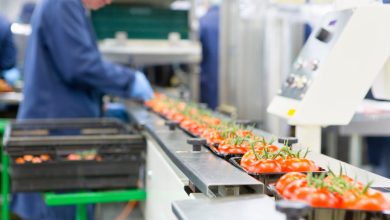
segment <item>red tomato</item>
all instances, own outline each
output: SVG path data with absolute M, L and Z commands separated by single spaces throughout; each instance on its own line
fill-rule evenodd
M 265 147 L 268 151 L 269 152 L 276 152 L 280 149 L 276 146 L 274 145 L 268 145 Z
M 281 194 L 284 198 L 289 199 L 291 199 L 295 194 L 296 190 L 300 189 L 298 188 L 306 187 L 307 185 L 307 179 L 299 179 L 294 181 L 293 181 L 286 185 L 282 190 Z
M 293 200 L 303 201 L 308 203 L 309 204 L 314 207 L 335 208 L 339 208 L 341 204 L 341 200 L 336 197 L 335 195 L 325 188 L 318 188 L 304 187 L 296 190 L 291 198 Z
M 306 179 L 306 175 L 298 172 L 291 172 L 282 176 L 277 182 L 275 186 L 279 193 L 281 193 L 286 186 L 292 182 L 301 179 Z
M 282 170 L 281 166 L 277 161 L 270 159 L 262 159 L 255 162 L 249 163 L 242 163 L 241 166 L 249 172 L 258 173 L 265 173 L 282 172 Z
M 342 193 L 344 194 L 341 195 L 337 194 L 335 195 L 340 197 L 342 201 L 341 206 L 341 208 L 348 209 L 352 209 L 356 206 L 357 200 L 358 202 L 359 197 L 358 193 L 350 190 L 348 191 Z
M 245 154 L 248 150 L 245 146 L 241 145 L 235 145 L 227 143 L 221 143 L 218 147 L 218 152 L 228 154 Z
M 382 210 L 387 210 L 389 207 L 389 202 L 385 199 L 383 195 L 380 196 L 376 195 L 363 195 L 358 198 L 355 204 L 351 207 L 352 209 L 363 210 L 373 210 L 377 211 Z M 378 194 L 382 194 L 380 193 L 378 192 Z
M 283 165 L 283 171 L 288 172 L 296 171 L 297 172 L 317 171 L 319 169 L 313 166 L 314 163 L 307 159 L 303 158 L 289 158 L 287 159 L 286 159 Z

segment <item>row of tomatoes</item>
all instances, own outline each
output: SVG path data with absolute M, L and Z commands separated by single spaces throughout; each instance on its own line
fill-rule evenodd
M 379 211 L 390 210 L 390 201 L 380 192 L 369 188 L 369 184 L 365 186 L 361 183 L 345 175 L 341 174 L 337 176 L 332 173 L 326 177 L 323 175 L 315 177 L 311 174 L 308 175 L 296 172 L 290 172 L 281 177 L 276 184 L 276 190 L 284 199 L 305 202 L 309 204 L 313 207 L 326 208 L 337 208 L 359 210 Z
M 163 115 L 169 119 L 178 122 L 181 127 L 194 135 L 199 136 L 207 140 L 207 143 L 215 148 L 219 153 L 227 155 L 243 155 L 240 165 L 249 172 L 261 173 L 274 172 L 307 171 L 318 171 L 319 168 L 312 161 L 300 156 L 288 149 L 280 149 L 276 146 L 255 134 L 247 128 L 237 125 L 233 122 L 227 122 L 215 117 L 209 112 L 187 103 L 178 101 L 161 94 L 156 94 L 155 99 L 146 103 L 146 105 L 158 113 Z
M 217 146 L 217 150 L 221 153 L 230 154 L 244 154 L 250 150 L 249 146 L 244 141 L 237 141 L 238 138 L 251 137 L 257 138 L 251 131 L 230 121 L 225 121 L 213 116 L 211 112 L 197 107 L 196 105 L 178 101 L 170 98 L 162 94 L 156 94 L 154 99 L 145 103 L 150 108 L 155 112 L 171 120 L 179 123 L 180 127 L 188 131 L 192 134 L 206 139 L 208 145 Z
M 229 155 L 243 155 L 241 159 L 240 164 L 246 171 L 254 173 L 265 173 L 288 172 L 280 178 L 276 184 L 276 189 L 281 196 L 286 199 L 304 201 L 314 207 L 335 208 L 341 208 L 363 210 L 386 210 L 390 209 L 389 201 L 380 192 L 370 189 L 369 186 L 365 186 L 344 175 L 337 176 L 333 175 L 315 177 L 311 174 L 306 175 L 298 172 L 310 172 L 319 171 L 319 167 L 312 161 L 306 158 L 307 151 L 302 155 L 298 152 L 294 152 L 286 146 L 280 149 L 276 146 L 262 138 L 255 135 L 248 129 L 237 125 L 231 122 L 227 122 L 213 116 L 206 110 L 198 108 L 194 105 L 178 101 L 161 94 L 156 94 L 154 99 L 146 103 L 147 106 L 157 113 L 171 120 L 178 122 L 182 128 L 195 135 L 206 139 L 208 144 L 216 147 L 218 152 Z

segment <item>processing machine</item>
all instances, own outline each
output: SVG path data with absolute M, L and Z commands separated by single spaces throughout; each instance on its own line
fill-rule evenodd
M 279 92 L 268 107 L 268 112 L 288 120 L 289 125 L 296 125 L 296 134 L 302 145 L 311 146 L 313 151 L 320 152 L 321 136 L 321 127 L 331 125 L 344 125 L 350 122 L 358 106 L 385 65 L 390 53 L 390 44 L 388 40 L 390 36 L 390 31 L 382 21 L 390 17 L 390 7 L 383 5 L 371 5 L 356 8 L 332 12 L 326 15 L 319 26 L 314 30 L 294 63 L 290 73 L 284 82 Z M 385 91 L 382 85 L 381 93 Z

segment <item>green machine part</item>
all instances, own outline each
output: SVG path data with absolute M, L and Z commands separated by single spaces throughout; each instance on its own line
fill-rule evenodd
M 127 32 L 129 39 L 167 39 L 170 32 L 179 32 L 182 39 L 188 39 L 190 30 L 189 25 L 189 12 L 186 10 L 174 10 L 167 8 L 161 8 L 154 6 L 143 6 L 130 4 L 116 3 L 98 10 L 91 12 L 92 22 L 99 40 L 109 38 L 115 38 L 115 34 L 120 31 Z

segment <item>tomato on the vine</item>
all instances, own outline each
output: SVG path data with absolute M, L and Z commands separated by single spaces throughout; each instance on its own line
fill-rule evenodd
M 249 172 L 258 173 L 267 173 L 282 172 L 282 168 L 280 164 L 276 161 L 271 159 L 262 159 L 253 163 L 248 166 L 244 165 L 243 167 Z
M 277 182 L 275 186 L 277 190 L 277 191 L 281 193 L 286 186 L 292 182 L 301 179 L 306 179 L 306 175 L 302 173 L 296 172 L 289 172 L 281 177 Z
M 249 150 L 246 146 L 242 144 L 238 145 L 231 144 L 229 143 L 220 143 L 217 149 L 218 149 L 218 152 L 226 154 L 244 154 Z
M 311 206 L 316 207 L 336 208 L 340 207 L 342 201 L 338 198 L 326 188 L 317 188 L 307 187 L 303 187 L 298 189 L 294 192 L 294 193 L 291 198 L 293 200 L 304 201 L 310 204 Z
M 289 158 L 285 160 L 283 168 L 283 171 L 288 172 L 296 171 L 297 172 L 303 172 L 314 171 L 318 171 L 318 167 L 314 165 L 315 164 L 311 161 L 307 159 L 303 158 Z
M 296 190 L 300 189 L 298 188 L 306 187 L 308 183 L 307 180 L 308 179 L 299 179 L 294 181 L 293 181 L 288 184 L 282 189 L 281 194 L 284 198 L 289 199 L 293 198 L 293 197 L 295 194 Z

